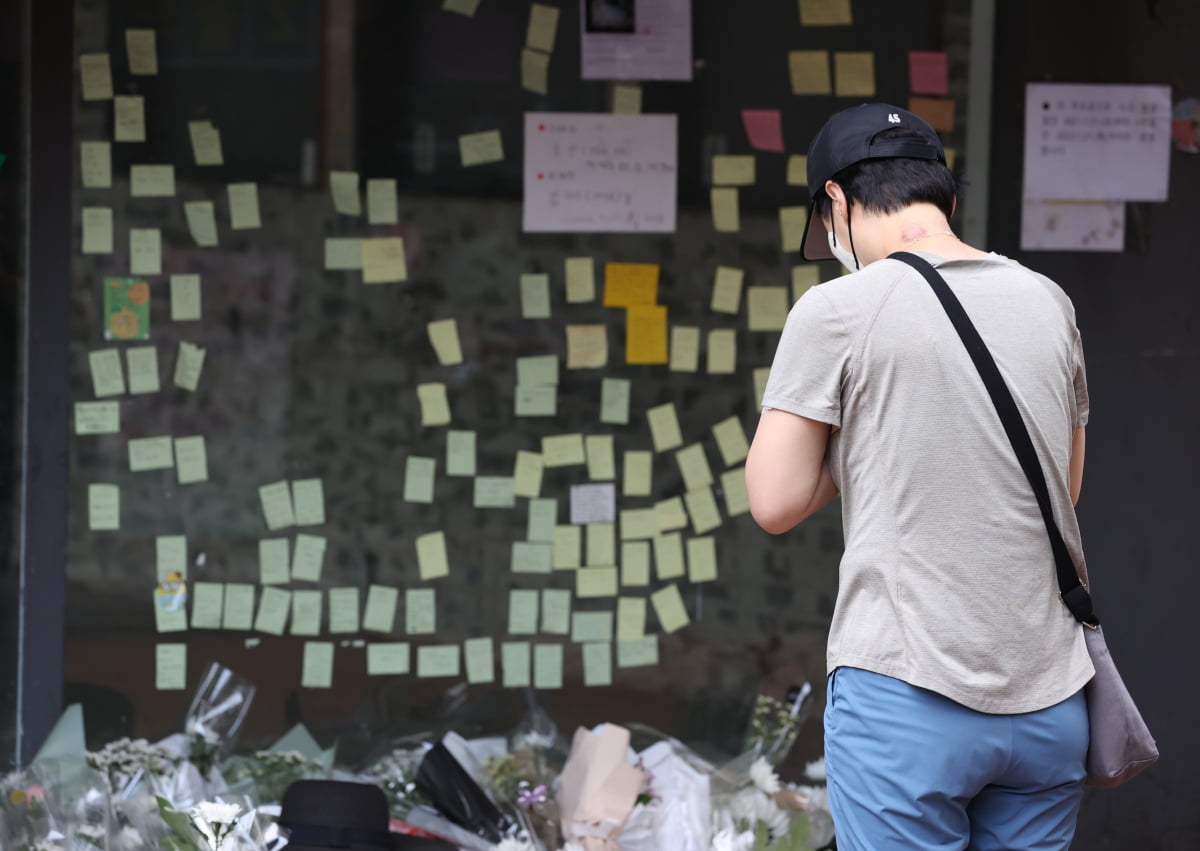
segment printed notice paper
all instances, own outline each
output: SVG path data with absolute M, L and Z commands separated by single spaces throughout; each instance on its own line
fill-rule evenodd
M 675 115 L 630 115 L 567 113 L 526 113 L 525 124 L 524 195 L 523 228 L 526 232 L 620 232 L 633 231 L 674 232 L 676 224 L 677 122 Z
M 586 80 L 691 80 L 693 69 L 691 35 L 691 0 L 639 0 L 635 3 L 586 2 L 582 4 L 581 29 L 582 77 Z

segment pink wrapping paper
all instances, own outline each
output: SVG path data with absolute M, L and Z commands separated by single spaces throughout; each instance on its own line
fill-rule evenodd
M 635 804 L 644 779 L 643 772 L 628 764 L 626 757 L 630 741 L 629 730 L 607 723 L 595 733 L 581 727 L 575 733 L 569 758 L 561 775 L 558 795 L 564 839 L 574 841 L 588 851 L 615 851 L 617 846 L 615 841 Z

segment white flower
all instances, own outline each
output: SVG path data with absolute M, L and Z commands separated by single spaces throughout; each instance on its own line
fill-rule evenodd
M 749 773 L 756 787 L 768 795 L 773 795 L 780 791 L 780 782 L 773 768 L 764 757 L 760 757 L 750 766 Z
M 747 831 L 739 833 L 726 829 L 715 834 L 712 839 L 711 851 L 751 851 L 755 841 L 755 836 L 753 832 Z
M 559 851 L 584 851 L 583 846 L 579 844 L 572 841 L 568 841 Z
M 235 823 L 242 810 L 241 806 L 237 804 L 228 804 L 219 802 L 201 801 L 191 809 L 190 813 L 193 818 L 212 824 L 228 825 Z
M 813 812 L 820 810 L 829 811 L 828 789 L 823 786 L 804 786 L 796 785 L 789 787 L 803 799 L 803 806 L 806 811 Z
M 504 839 L 499 843 L 492 846 L 492 851 L 535 851 L 534 846 L 530 843 L 522 839 L 509 837 Z
M 805 767 L 805 775 L 809 780 L 818 781 L 823 781 L 827 778 L 826 774 L 825 759 L 822 757 L 809 763 Z
M 774 837 L 782 836 L 788 831 L 790 822 L 789 817 L 771 798 L 754 788 L 748 788 L 733 797 L 726 806 L 734 824 L 751 830 L 757 822 L 763 822 L 769 829 Z
M 140 832 L 135 828 L 131 826 L 125 826 L 114 839 L 114 848 L 120 851 L 139 851 L 145 847 L 145 842 Z

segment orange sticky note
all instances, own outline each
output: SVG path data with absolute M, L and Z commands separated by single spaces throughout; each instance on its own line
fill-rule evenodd
M 632 263 L 606 263 L 605 268 L 605 286 L 603 303 L 605 307 L 628 307 L 657 304 L 657 289 L 660 267 L 656 264 Z
M 955 101 L 949 98 L 911 97 L 909 101 L 909 111 L 926 120 L 935 130 L 949 132 L 954 129 L 955 119 Z
M 910 88 L 913 94 L 948 95 L 948 63 L 946 53 L 938 51 L 909 51 Z
M 668 360 L 667 329 L 668 325 L 668 311 L 666 306 L 651 305 L 628 307 L 626 317 L 626 359 L 628 364 L 666 364 Z

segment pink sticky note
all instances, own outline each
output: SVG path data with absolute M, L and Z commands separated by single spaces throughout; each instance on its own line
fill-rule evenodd
M 1197 148 L 1197 124 L 1192 118 L 1172 120 L 1172 136 L 1177 146 L 1182 150 L 1189 152 L 1195 152 Z
M 751 147 L 757 150 L 784 152 L 781 122 L 781 114 L 779 110 L 743 110 L 742 114 L 744 126 Z
M 910 84 L 911 92 L 917 94 L 948 95 L 948 68 L 947 57 L 945 52 L 909 51 Z

